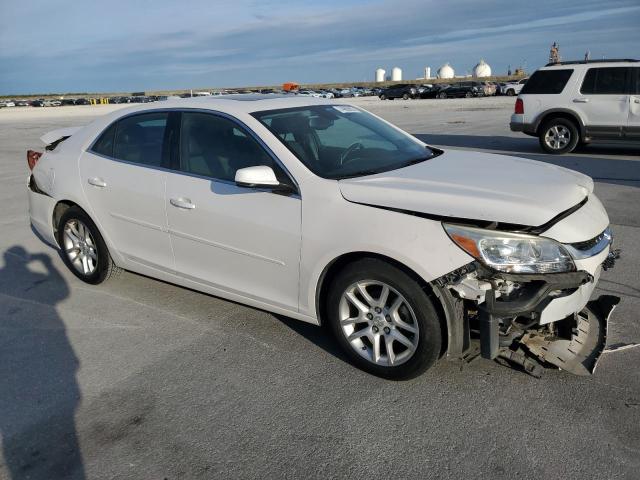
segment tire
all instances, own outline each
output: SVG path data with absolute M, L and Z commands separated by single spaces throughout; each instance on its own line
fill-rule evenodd
M 326 309 L 328 325 L 338 343 L 353 363 L 363 370 L 381 377 L 396 380 L 414 378 L 430 368 L 439 357 L 442 343 L 442 327 L 433 303 L 416 280 L 400 269 L 382 260 L 374 259 L 363 259 L 347 265 L 333 280 L 327 299 Z M 388 289 L 387 301 L 377 304 L 385 285 Z M 362 286 L 369 297 L 368 302 L 357 287 Z M 347 297 L 348 295 L 360 302 L 360 309 Z M 344 319 L 356 317 L 359 321 L 344 323 Z M 377 345 L 378 360 L 374 362 Z
M 403 94 L 402 98 L 404 99 L 402 100 L 408 100 L 410 98 L 408 94 L 404 93 L 406 94 Z
M 565 118 L 553 118 L 544 122 L 541 127 L 538 135 L 540 146 L 545 152 L 558 155 L 568 153 L 575 149 L 580 139 L 578 128 L 574 122 Z
M 379 96 L 380 100 L 385 100 L 387 97 L 383 94 Z
M 437 98 L 441 99 L 445 99 L 447 98 L 447 94 L 443 92 L 442 92 L 437 95 Z
M 471 98 L 473 97 L 473 93 L 471 92 L 466 92 L 464 96 L 466 97 L 464 98 Z
M 515 94 L 515 90 L 513 89 L 509 89 L 506 91 L 506 95 L 509 96 L 514 96 Z
M 58 225 L 58 243 L 61 248 L 60 253 L 65 264 L 80 280 L 93 285 L 99 284 L 117 276 L 122 271 L 115 264 L 101 235 L 95 224 L 85 212 L 78 207 L 74 206 L 67 209 L 63 214 Z

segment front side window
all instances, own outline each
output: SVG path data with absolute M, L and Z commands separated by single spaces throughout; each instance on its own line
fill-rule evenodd
M 343 105 L 323 105 L 257 112 L 251 114 L 262 123 L 308 168 L 317 175 L 324 178 L 339 179 L 379 173 L 396 169 L 427 160 L 435 155 L 433 151 L 421 144 L 412 137 L 399 131 L 368 113 L 351 106 Z
M 149 166 L 162 166 L 163 144 L 168 116 L 167 112 L 157 112 L 126 117 L 117 122 L 113 152 L 113 157 L 117 159 Z
M 605 95 L 608 94 L 626 94 L 627 77 L 630 69 L 626 67 L 608 67 L 604 68 L 590 68 L 587 72 L 581 87 L 581 94 L 587 94 Z
M 266 165 L 273 168 L 277 176 L 283 175 L 281 169 L 276 165 L 272 158 L 247 132 L 234 122 L 221 116 L 197 112 L 182 112 L 180 143 L 180 170 L 184 172 L 232 182 L 238 169 L 254 166 Z
M 538 70 L 531 76 L 522 89 L 521 94 L 560 94 L 564 89 L 573 72 L 573 69 L 554 69 L 552 70 Z

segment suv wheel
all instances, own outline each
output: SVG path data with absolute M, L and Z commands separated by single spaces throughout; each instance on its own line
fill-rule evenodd
M 412 378 L 422 373 L 434 364 L 440 353 L 442 334 L 439 318 L 430 299 L 417 282 L 403 271 L 381 260 L 373 259 L 363 259 L 347 266 L 333 281 L 328 297 L 327 309 L 329 326 L 341 347 L 355 364 L 364 370 L 376 375 L 392 379 L 403 379 Z
M 437 97 L 440 99 L 445 99 L 447 98 L 447 94 L 443 92 L 439 93 Z
M 473 93 L 469 91 L 467 92 L 466 92 L 464 96 L 466 97 L 464 98 L 469 98 L 473 97 Z
M 509 96 L 514 96 L 515 94 L 515 90 L 513 89 L 509 89 L 506 91 L 506 95 Z
M 383 94 L 382 94 L 379 96 L 380 100 L 385 100 L 387 97 Z
M 67 267 L 80 279 L 89 284 L 99 284 L 114 276 L 121 271 L 113 262 L 103 239 L 94 223 L 84 211 L 77 207 L 71 207 L 63 213 L 58 226 L 58 242 L 61 248 L 61 256 Z
M 561 154 L 568 153 L 574 150 L 579 140 L 579 132 L 574 122 L 564 118 L 554 118 L 545 122 L 542 126 L 539 133 L 539 141 L 542 149 L 551 154 Z
M 409 95 L 406 93 L 404 93 L 402 97 L 404 99 L 402 100 L 407 100 L 409 99 Z

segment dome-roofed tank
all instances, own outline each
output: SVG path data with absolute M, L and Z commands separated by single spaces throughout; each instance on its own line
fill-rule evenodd
M 386 72 L 384 69 L 380 68 L 377 68 L 375 72 L 375 81 L 378 82 L 384 82 L 385 80 L 385 76 Z
M 439 68 L 437 72 L 437 78 L 444 79 L 450 79 L 454 78 L 455 74 L 454 70 L 450 65 L 449 63 L 446 63 Z
M 391 80 L 394 81 L 401 81 L 402 79 L 402 71 L 399 67 L 395 67 L 392 69 Z
M 482 59 L 481 59 L 479 63 L 475 66 L 472 73 L 474 78 L 490 77 L 491 75 L 491 69 L 489 65 Z

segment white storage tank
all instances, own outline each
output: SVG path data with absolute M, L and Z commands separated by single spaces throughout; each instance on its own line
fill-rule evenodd
M 425 67 L 424 72 L 424 78 L 426 79 L 430 79 L 431 77 L 431 71 L 430 67 Z
M 438 70 L 437 74 L 437 78 L 444 79 L 450 79 L 454 78 L 455 74 L 454 70 L 450 65 L 449 63 L 445 63 L 445 64 L 441 66 Z
M 391 80 L 394 81 L 401 81 L 402 79 L 402 71 L 399 67 L 395 67 L 392 69 Z
M 490 77 L 491 75 L 491 69 L 489 65 L 482 59 L 481 59 L 479 63 L 474 67 L 473 72 L 473 77 L 475 78 Z
M 380 68 L 377 68 L 375 72 L 375 81 L 378 82 L 384 82 L 385 80 L 385 76 L 386 72 L 384 69 Z

